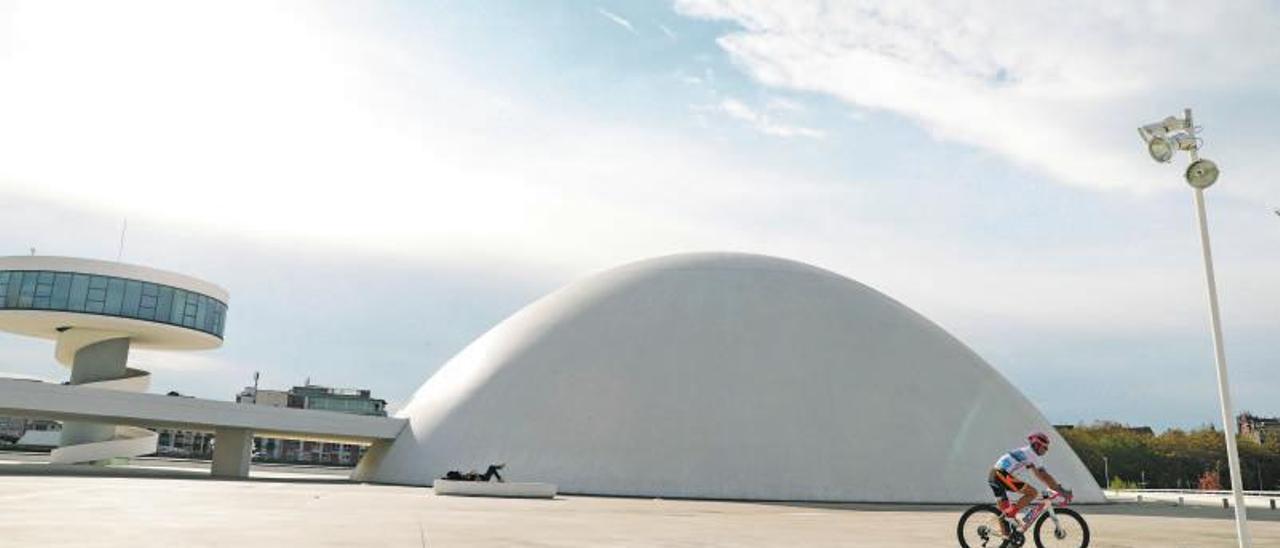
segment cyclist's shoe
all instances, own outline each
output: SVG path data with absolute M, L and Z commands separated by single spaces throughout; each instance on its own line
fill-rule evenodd
M 1025 536 L 1020 532 L 1014 531 L 1009 538 L 1009 546 L 1016 547 L 1020 547 L 1024 545 L 1026 540 Z

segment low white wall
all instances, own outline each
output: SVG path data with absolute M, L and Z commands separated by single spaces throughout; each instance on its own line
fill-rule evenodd
M 1105 494 L 1109 502 L 1142 503 L 1155 503 L 1194 506 L 1227 508 L 1234 507 L 1233 494 L 1229 491 L 1160 490 L 1106 490 Z M 1280 491 L 1245 491 L 1245 508 L 1256 508 L 1280 511 Z

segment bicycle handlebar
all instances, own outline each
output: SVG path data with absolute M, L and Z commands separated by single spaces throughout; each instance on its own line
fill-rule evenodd
M 1073 493 L 1069 490 L 1065 489 L 1062 491 L 1056 491 L 1052 489 L 1046 489 L 1041 494 L 1042 499 L 1051 500 L 1056 499 L 1060 499 L 1063 506 L 1069 505 L 1073 499 Z

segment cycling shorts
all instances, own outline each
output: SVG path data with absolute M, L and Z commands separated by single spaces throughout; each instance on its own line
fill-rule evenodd
M 989 475 L 989 484 L 995 497 L 1000 500 L 1007 500 L 1006 494 L 1008 491 L 1019 492 L 1025 487 L 1025 483 L 1014 476 L 1000 469 L 993 469 Z

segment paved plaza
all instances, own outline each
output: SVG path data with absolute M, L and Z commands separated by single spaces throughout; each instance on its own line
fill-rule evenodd
M 0 463 L 0 546 L 99 546 L 110 547 L 161 546 L 407 546 L 540 546 L 598 547 L 603 546 L 861 546 L 934 547 L 955 545 L 954 528 L 961 506 L 760 503 L 564 496 L 553 500 L 512 500 L 434 496 L 430 489 L 348 483 L 329 470 L 302 471 L 254 467 L 255 480 L 233 481 L 210 480 L 178 464 L 154 463 L 109 471 L 116 476 L 47 474 L 32 464 Z M 1096 547 L 1167 547 L 1234 546 L 1231 513 L 1224 509 L 1147 503 L 1079 507 L 1092 526 Z M 1250 516 L 1257 546 L 1280 546 L 1280 511 L 1253 510 Z

